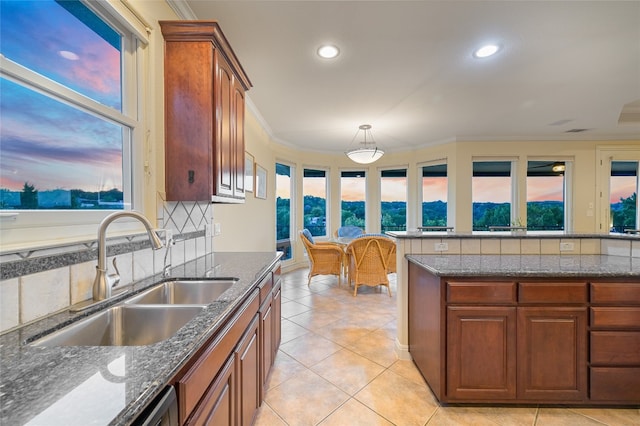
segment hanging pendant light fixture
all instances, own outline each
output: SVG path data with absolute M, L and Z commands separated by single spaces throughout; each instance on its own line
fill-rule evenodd
M 379 149 L 376 145 L 370 130 L 372 126 L 368 124 L 359 125 L 359 129 L 354 137 L 354 141 L 360 131 L 364 132 L 364 140 L 360 142 L 361 147 L 347 151 L 346 155 L 353 161 L 360 164 L 369 164 L 374 162 L 381 158 L 384 154 L 383 150 Z M 367 132 L 369 135 L 369 141 L 367 138 Z

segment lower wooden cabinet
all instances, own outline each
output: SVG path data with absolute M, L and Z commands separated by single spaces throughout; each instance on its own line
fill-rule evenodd
M 592 282 L 591 287 L 590 330 L 590 364 L 589 371 L 591 400 L 607 403 L 629 403 L 640 404 L 640 283 L 608 282 Z
M 272 284 L 274 271 L 279 271 L 279 267 L 269 272 L 221 329 L 187 364 L 173 382 L 178 394 L 179 421 L 181 425 L 247 426 L 252 424 L 264 396 L 263 388 L 280 343 L 280 316 L 281 310 L 280 281 L 277 282 L 277 290 L 274 294 Z
M 598 405 L 613 404 L 640 404 L 640 283 L 630 279 L 626 281 L 594 283 L 586 279 L 536 279 L 448 277 L 436 276 L 413 262 L 408 263 L 408 324 L 409 350 L 416 365 L 437 398 L 444 403 L 518 403 Z
M 546 401 L 585 401 L 587 392 L 587 307 L 518 307 L 518 379 L 518 398 L 523 400 Z
M 479 400 L 494 399 L 512 399 L 516 397 L 516 307 L 447 307 L 447 394 L 450 398 Z
M 262 383 L 260 373 L 260 366 L 261 362 L 260 358 L 259 331 L 259 317 L 256 315 L 239 344 L 235 351 L 236 370 L 237 378 L 237 397 L 239 418 L 237 424 L 241 426 L 247 426 L 252 424 L 261 402 L 261 387 Z

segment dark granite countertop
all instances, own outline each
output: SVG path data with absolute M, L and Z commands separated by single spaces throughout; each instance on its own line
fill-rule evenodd
M 195 351 L 203 345 L 217 330 L 226 318 L 257 283 L 279 260 L 281 254 L 277 252 L 259 252 L 255 253 L 213 253 L 172 269 L 173 278 L 234 277 L 239 280 L 221 296 L 219 300 L 209 305 L 176 334 L 167 340 L 147 346 L 94 347 L 36 347 L 24 343 L 105 308 L 107 304 L 77 314 L 64 311 L 0 336 L 0 425 L 24 425 L 128 425 L 172 378 Z M 163 280 L 160 276 L 136 282 L 128 295 L 117 296 L 107 305 L 112 305 Z
M 637 278 L 640 283 L 640 258 L 625 256 L 599 255 L 458 255 L 451 254 L 437 255 L 425 255 L 416 254 L 405 256 L 409 261 L 418 264 L 437 276 L 480 277 L 528 277 L 532 278 L 555 277 L 594 277 Z

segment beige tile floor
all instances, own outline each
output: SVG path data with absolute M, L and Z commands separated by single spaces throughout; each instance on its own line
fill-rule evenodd
M 257 415 L 255 426 L 304 425 L 338 426 L 373 425 L 479 425 L 539 425 L 543 426 L 620 425 L 640 425 L 640 407 L 617 409 L 581 408 L 440 406 L 412 362 L 399 360 L 394 353 L 394 341 L 396 333 L 396 304 L 394 275 L 392 275 L 392 298 L 388 296 L 385 289 L 361 287 L 356 298 L 344 283 L 339 288 L 336 277 L 328 276 L 313 277 L 310 288 L 307 284 L 307 268 L 284 274 L 282 288 L 282 340 L 268 384 L 264 402 Z

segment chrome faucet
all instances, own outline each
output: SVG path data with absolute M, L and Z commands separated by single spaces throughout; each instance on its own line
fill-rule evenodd
M 93 301 L 100 301 L 110 298 L 112 287 L 118 283 L 120 278 L 116 270 L 116 274 L 107 275 L 106 246 L 106 230 L 110 223 L 119 218 L 124 217 L 131 217 L 139 220 L 145 227 L 150 240 L 151 245 L 154 250 L 162 248 L 163 244 L 161 240 L 146 217 L 135 211 L 119 211 L 106 216 L 99 225 L 98 234 L 98 263 L 96 267 L 96 276 L 93 285 Z

